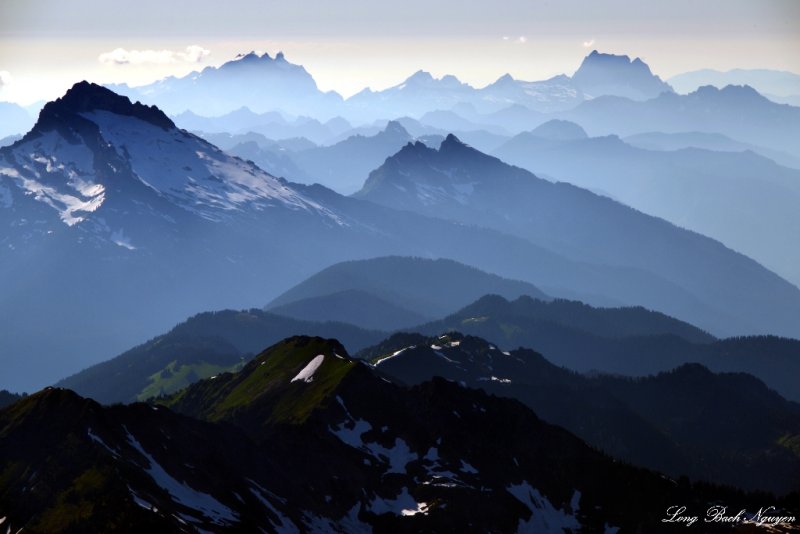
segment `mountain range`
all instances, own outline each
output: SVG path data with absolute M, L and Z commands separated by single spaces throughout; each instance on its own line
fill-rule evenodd
M 624 136 L 655 131 L 666 133 L 674 133 L 694 131 L 723 134 L 739 141 L 785 152 L 796 158 L 800 155 L 800 108 L 772 102 L 748 86 L 729 85 L 719 89 L 712 86 L 704 86 L 686 95 L 663 93 L 657 97 L 646 101 L 635 101 L 625 98 L 610 96 L 602 96 L 582 103 L 573 109 L 559 113 L 557 117 L 578 123 L 592 136 L 613 135 Z
M 132 102 L 97 85 L 79 83 L 60 99 L 45 105 L 34 128 L 14 145 L 0 149 L 0 223 L 12 230 L 2 240 L 0 274 L 15 283 L 1 296 L 0 315 L 5 325 L 0 338 L 10 356 L 1 386 L 30 390 L 75 372 L 156 335 L 182 319 L 203 310 L 256 307 L 324 267 L 340 261 L 388 255 L 450 258 L 508 278 L 529 282 L 553 296 L 567 296 L 589 302 L 639 304 L 674 315 L 720 335 L 764 332 L 794 335 L 798 291 L 753 262 L 713 242 L 574 187 L 551 184 L 477 152 L 450 136 L 437 151 L 418 143 L 406 146 L 370 176 L 358 199 L 341 196 L 321 186 L 305 186 L 278 179 L 177 127 L 159 109 Z M 452 174 L 444 193 L 425 180 L 441 180 L 442 170 Z M 469 194 L 482 188 L 491 175 L 491 194 Z M 52 326 L 48 336 L 37 335 L 42 322 Z M 509 219 L 495 211 L 504 205 Z M 648 240 L 632 248 L 632 239 Z
M 646 273 L 647 281 L 636 287 L 635 274 L 629 277 L 624 287 L 613 290 L 618 303 L 639 304 L 688 321 L 715 334 L 732 335 L 724 329 L 733 325 L 736 333 L 758 333 L 768 331 L 794 337 L 796 326 L 787 307 L 778 312 L 774 307 L 780 298 L 799 293 L 797 288 L 716 242 L 649 217 L 608 199 L 564 183 L 553 183 L 473 149 L 451 135 L 436 150 L 419 143 L 409 144 L 371 173 L 363 188 L 354 196 L 392 208 L 494 229 L 524 238 L 578 261 L 634 269 L 638 276 Z M 759 277 L 761 289 L 739 285 L 734 293 L 712 289 L 728 276 L 737 276 Z M 753 303 L 763 313 L 777 312 L 760 326 L 748 319 L 745 324 L 738 321 L 752 310 Z M 544 275 L 539 275 L 536 285 L 552 296 L 562 295 Z M 592 281 L 581 291 L 611 294 L 599 281 Z M 581 280 L 570 281 L 570 289 L 578 289 Z
M 18 524 L 36 532 L 60 532 L 64 524 L 81 531 L 117 530 L 206 531 L 267 529 L 273 531 L 408 532 L 477 529 L 540 531 L 580 530 L 662 531 L 665 510 L 676 501 L 703 511 L 713 502 L 757 510 L 763 496 L 681 479 L 677 481 L 612 460 L 563 429 L 545 423 L 519 402 L 488 395 L 439 378 L 407 389 L 378 376 L 372 368 L 351 359 L 336 341 L 297 336 L 269 348 L 239 371 L 204 380 L 155 405 L 138 404 L 103 407 L 66 390 L 50 388 L 0 410 L 0 454 L 11 466 L 0 480 L 0 490 L 8 507 L 4 522 L 15 529 Z M 772 498 L 770 516 L 794 512 L 791 498 Z
M 716 372 L 747 373 L 756 377 L 789 400 L 800 403 L 800 391 L 793 377 L 800 371 L 800 344 L 799 340 L 766 336 L 741 336 L 718 340 L 693 326 L 642 308 L 595 308 L 579 302 L 560 300 L 545 302 L 525 297 L 510 301 L 498 296 L 487 295 L 446 318 L 406 330 L 432 335 L 450 331 L 456 331 L 490 340 L 503 350 L 527 347 L 539 351 L 555 364 L 583 373 L 600 373 L 629 376 L 646 376 L 668 371 L 687 363 L 698 363 Z
M 688 148 L 696 148 L 722 152 L 739 152 L 750 151 L 763 156 L 782 166 L 800 170 L 800 159 L 783 152 L 773 150 L 763 147 L 740 142 L 718 133 L 691 132 L 672 133 L 652 132 L 630 135 L 622 139 L 628 144 L 648 150 L 673 151 Z
M 800 106 L 800 75 L 791 72 L 765 69 L 734 69 L 726 71 L 722 71 L 711 69 L 703 69 L 675 75 L 668 80 L 680 93 L 688 93 L 702 86 L 711 85 L 721 88 L 727 85 L 749 85 L 775 102 Z
M 281 110 L 295 115 L 312 113 L 316 116 L 329 115 L 343 99 L 336 92 L 324 92 L 319 90 L 312 76 L 301 66 L 288 62 L 280 51 L 274 58 L 265 53 L 250 52 L 242 54 L 218 67 L 207 67 L 199 72 L 194 72 L 182 77 L 169 77 L 146 86 L 133 87 L 123 84 L 107 86 L 113 91 L 148 103 L 155 103 L 170 114 L 177 114 L 189 110 L 198 111 L 202 110 L 212 116 L 226 113 L 245 106 L 257 112 Z
M 794 236 L 800 233 L 800 217 L 795 207 L 800 201 L 800 170 L 780 166 L 765 157 L 751 152 L 725 152 L 696 148 L 656 151 L 634 147 L 615 136 L 588 138 L 585 134 L 564 138 L 544 130 L 550 123 L 546 123 L 535 130 L 517 135 L 493 153 L 502 160 L 556 180 L 568 182 L 606 195 L 634 208 L 713 238 L 761 263 L 796 285 L 800 285 L 800 253 L 794 245 Z M 737 217 L 729 217 L 733 210 Z
M 108 86 L 113 91 L 150 104 L 155 104 L 171 114 L 182 114 L 188 111 L 211 116 L 227 114 L 244 106 L 258 113 L 279 111 L 295 115 L 309 115 L 326 121 L 340 115 L 351 121 L 367 122 L 372 120 L 410 116 L 418 117 L 430 111 L 445 110 L 461 105 L 469 105 L 483 113 L 496 112 L 515 104 L 540 112 L 565 111 L 587 99 L 603 95 L 616 95 L 640 100 L 655 97 L 662 91 L 672 92 L 671 87 L 654 75 L 641 59 L 600 53 L 595 50 L 585 58 L 573 76 L 561 75 L 546 80 L 532 82 L 517 80 L 507 74 L 483 88 L 474 88 L 451 75 L 435 78 L 428 72 L 420 70 L 395 86 L 376 91 L 367 88 L 344 100 L 336 92 L 321 92 L 311 76 L 302 66 L 290 63 L 281 52 L 274 59 L 267 54 L 248 53 L 217 67 L 208 67 L 180 78 L 170 77 L 148 85 L 133 87 L 122 84 Z
M 36 532 L 60 532 L 64 524 L 81 531 L 132 530 L 253 530 L 259 527 L 276 531 L 395 532 L 484 529 L 535 531 L 585 530 L 590 531 L 662 531 L 661 514 L 676 501 L 703 511 L 715 501 L 736 508 L 758 508 L 761 496 L 683 479 L 677 480 L 612 460 L 563 429 L 545 423 L 519 402 L 489 395 L 439 378 L 407 389 L 381 377 L 372 368 L 351 359 L 337 341 L 297 336 L 269 348 L 240 370 L 204 380 L 155 405 L 136 404 L 104 407 L 64 389 L 49 388 L 0 410 L 0 457 L 8 459 L 0 487 L 7 510 L 4 521 L 11 527 L 19 525 Z M 791 498 L 772 498 L 770 516 L 794 512 Z
M 683 475 L 753 490 L 770 491 L 782 494 L 797 491 L 800 457 L 790 444 L 800 435 L 800 404 L 788 402 L 753 377 L 745 374 L 714 374 L 698 364 L 685 364 L 671 371 L 636 380 L 610 375 L 587 377 L 553 365 L 541 355 L 529 349 L 502 351 L 483 339 L 453 333 L 429 338 L 401 333 L 362 353 L 383 373 L 408 385 L 420 384 L 437 376 L 496 395 L 520 400 L 547 421 L 562 426 L 596 447 L 621 460 L 663 471 L 676 478 Z M 738 423 L 743 419 L 758 419 L 762 424 L 758 437 Z
M 332 317 L 365 328 L 374 328 L 387 331 L 413 326 L 448 315 L 460 309 L 486 294 L 501 295 L 512 299 L 524 295 L 544 299 L 550 298 L 530 283 L 505 279 L 450 260 L 400 257 L 384 257 L 335 264 L 317 273 L 273 299 L 265 308 L 270 311 L 307 320 L 321 320 Z M 392 312 L 402 314 L 402 322 L 378 319 Z M 324 304 L 330 301 L 332 305 L 328 307 Z
M 138 87 L 78 82 L 55 101 L 26 108 L 0 102 L 0 405 L 0 530 L 11 532 L 388 532 L 709 532 L 800 532 L 800 255 L 792 237 L 800 232 L 800 107 L 793 107 L 797 76 L 766 70 L 700 71 L 661 80 L 642 59 L 592 51 L 574 72 L 531 83 L 506 74 L 483 88 L 420 70 L 392 88 L 363 90 L 349 98 L 321 90 L 308 70 L 278 55 L 250 52 L 224 64 Z M 703 521 L 715 512 L 740 514 L 724 522 Z
M 641 377 L 668 371 L 685 364 L 700 364 L 718 372 L 749 373 L 786 398 L 800 403 L 800 392 L 793 378 L 799 370 L 800 341 L 768 336 L 739 337 L 720 340 L 691 325 L 643 308 L 595 308 L 579 302 L 563 300 L 544 301 L 524 295 L 511 301 L 497 295 L 487 295 L 443 318 L 400 329 L 404 332 L 432 336 L 445 332 L 458 332 L 487 339 L 504 351 L 526 346 L 542 352 L 554 364 L 579 372 Z M 343 263 L 316 276 L 282 297 L 285 303 L 271 307 L 269 312 L 254 310 L 198 314 L 153 339 L 104 362 L 92 366 L 56 383 L 104 403 L 131 402 L 174 391 L 199 379 L 238 367 L 265 345 L 293 334 L 336 335 L 352 352 L 377 342 L 390 334 L 372 329 L 379 320 L 393 329 L 389 321 L 413 321 L 428 312 L 425 306 L 414 308 L 390 283 L 361 285 L 359 289 L 334 289 L 338 287 L 350 287 L 346 273 L 353 262 Z M 466 284 L 477 279 L 465 275 L 462 266 L 460 277 Z M 403 265 L 385 260 L 381 262 L 365 262 L 363 266 L 375 264 Z M 422 263 L 404 273 L 421 272 Z M 376 355 L 368 351 L 357 355 L 368 359 Z M 301 292 L 317 293 L 321 296 L 303 296 Z M 510 283 L 501 282 L 515 294 Z M 331 322 L 331 317 L 349 323 Z M 425 304 L 424 296 L 417 304 Z
M 201 379 L 240 368 L 266 347 L 292 336 L 301 334 L 323 336 L 339 339 L 351 350 L 356 351 L 377 343 L 386 336 L 383 332 L 367 330 L 348 324 L 327 320 L 320 322 L 298 320 L 256 309 L 251 310 L 208 312 L 196 315 L 177 325 L 169 331 L 103 362 L 89 367 L 58 382 L 55 386 L 66 388 L 105 404 L 133 402 L 173 393 Z

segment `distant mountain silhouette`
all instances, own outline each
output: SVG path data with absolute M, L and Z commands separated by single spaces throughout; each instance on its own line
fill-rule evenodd
M 339 292 L 297 300 L 282 305 L 269 308 L 270 312 L 280 315 L 311 321 L 328 321 L 332 319 L 346 323 L 374 330 L 391 331 L 401 328 L 420 324 L 426 321 L 426 317 L 416 312 L 401 307 L 364 291 L 353 289 L 348 289 Z
M 788 399 L 800 403 L 800 390 L 794 378 L 800 370 L 800 341 L 768 336 L 737 337 L 718 341 L 692 326 L 669 317 L 640 308 L 607 309 L 590 307 L 582 303 L 558 300 L 546 303 L 524 297 L 510 302 L 498 296 L 487 296 L 444 319 L 409 329 L 429 336 L 453 330 L 487 339 L 507 351 L 522 346 L 542 352 L 552 363 L 581 372 L 599 372 L 632 376 L 643 376 L 670 370 L 686 363 L 699 363 L 717 372 L 735 372 L 752 374 Z
M 30 114 L 22 107 L 16 104 L 8 102 L 0 102 L 0 138 L 15 135 L 20 135 L 26 133 L 33 125 L 35 121 L 35 117 Z
M 535 131 L 514 137 L 493 153 L 503 160 L 556 180 L 568 182 L 609 196 L 629 206 L 716 239 L 733 249 L 747 255 L 800 287 L 800 250 L 795 246 L 795 236 L 800 235 L 800 170 L 786 168 L 752 152 L 722 152 L 691 148 L 671 151 L 655 151 L 632 147 L 614 136 L 577 140 L 542 140 Z M 708 135 L 697 133 L 686 140 Z M 659 134 L 659 140 L 668 134 Z
M 664 93 L 653 99 L 641 102 L 619 97 L 604 96 L 582 103 L 574 109 L 557 114 L 560 118 L 577 122 L 592 136 L 615 134 L 623 137 L 635 134 L 655 131 L 669 133 L 693 131 L 723 134 L 739 141 L 786 152 L 795 157 L 800 157 L 800 108 L 773 103 L 749 86 L 728 86 L 720 89 L 710 86 L 704 86 L 687 95 Z
M 584 95 L 568 76 L 562 74 L 543 81 L 526 81 L 514 79 L 511 75 L 505 74 L 493 83 L 479 90 L 478 101 L 484 111 L 493 111 L 492 107 L 500 106 L 504 108 L 509 105 L 526 109 L 530 112 L 544 113 L 571 109 L 585 99 Z
M 711 68 L 674 75 L 668 80 L 679 93 L 689 93 L 703 86 L 710 85 L 722 88 L 728 85 L 749 85 L 768 98 L 778 103 L 785 103 L 800 107 L 800 74 L 784 71 L 765 69 L 734 69 L 722 72 Z
M 515 133 L 536 126 L 530 119 L 518 128 L 512 126 L 521 121 L 523 115 L 539 116 L 543 113 L 565 112 L 588 99 L 604 95 L 624 96 L 636 100 L 644 100 L 658 96 L 662 92 L 671 92 L 672 88 L 652 73 L 647 65 L 638 57 L 632 61 L 627 57 L 593 52 L 585 57 L 579 69 L 571 77 L 563 74 L 542 81 L 523 81 L 506 74 L 484 88 L 474 88 L 449 75 L 438 79 L 424 71 L 419 71 L 399 84 L 381 91 L 363 90 L 346 100 L 346 114 L 360 120 L 373 120 L 378 118 L 408 115 L 425 119 L 425 113 L 439 113 L 438 117 L 427 116 L 429 123 L 446 128 L 451 132 L 470 129 L 463 119 L 476 123 L 473 114 L 493 114 L 510 108 L 518 110 L 517 117 L 509 117 L 503 121 L 483 123 L 502 127 Z M 446 117 L 442 115 L 452 112 L 457 116 Z M 466 106 L 473 112 L 466 112 Z
M 747 258 L 728 249 L 719 243 L 565 183 L 552 183 L 469 147 L 453 136 L 448 136 L 437 151 L 419 143 L 409 144 L 372 173 L 357 197 L 390 207 L 509 233 L 578 260 L 632 269 L 624 284 L 611 291 L 607 283 L 596 280 L 581 288 L 585 295 L 573 298 L 595 303 L 585 294 L 591 292 L 613 296 L 617 303 L 639 304 L 688 321 L 718 335 L 731 335 L 735 333 L 772 333 L 795 336 L 800 330 L 800 294 L 800 290 Z M 541 273 L 535 283 L 550 295 L 563 296 Z M 581 282 L 575 281 L 570 283 L 574 291 Z M 580 159 L 570 164 L 584 165 Z M 775 306 L 782 300 L 781 311 Z
M 326 118 L 334 116 L 343 99 L 336 92 L 321 92 L 312 77 L 302 66 L 290 63 L 280 51 L 274 58 L 265 53 L 260 55 L 252 51 L 218 67 L 207 67 L 199 72 L 194 72 L 182 77 L 169 77 L 145 86 L 131 87 L 124 84 L 107 86 L 113 91 L 155 105 L 174 115 L 189 110 L 216 115 L 227 113 L 245 106 L 256 112 L 280 110 L 297 115 L 308 114 Z
M 349 259 L 393 255 L 447 257 L 511 278 L 533 281 L 543 269 L 560 278 L 567 272 L 575 279 L 591 279 L 587 272 L 602 272 L 623 279 L 605 266 L 582 264 L 513 236 L 387 208 L 337 194 L 321 186 L 306 186 L 280 179 L 178 127 L 160 109 L 134 102 L 103 87 L 84 82 L 76 84 L 64 97 L 45 106 L 35 127 L 14 145 L 0 149 L 0 226 L 7 229 L 0 252 L 0 275 L 10 282 L 0 297 L 0 314 L 6 327 L 0 330 L 0 341 L 7 355 L 0 387 L 30 390 L 48 383 L 152 337 L 198 310 L 252 307 L 264 302 L 326 266 Z M 42 324 L 50 324 L 47 337 L 39 335 Z
M 286 150 L 279 142 L 267 146 L 257 141 L 247 141 L 235 145 L 227 149 L 227 153 L 247 161 L 251 161 L 260 168 L 275 176 L 285 178 L 294 182 L 311 183 L 315 181 L 305 172 L 299 168 L 291 152 Z
M 800 169 L 800 158 L 792 156 L 788 153 L 774 150 L 764 147 L 741 142 L 719 133 L 697 132 L 681 132 L 675 133 L 647 132 L 626 137 L 622 140 L 633 146 L 649 150 L 672 151 L 688 148 L 697 148 L 715 151 L 728 152 L 738 152 L 751 151 L 772 160 L 782 166 L 796 169 Z
M 58 382 L 58 387 L 68 388 L 102 403 L 132 402 L 175 392 L 201 379 L 239 368 L 264 348 L 292 335 L 305 334 L 339 338 L 354 352 L 375 343 L 384 336 L 381 332 L 367 331 L 351 325 L 327 321 L 318 323 L 297 320 L 258 310 L 236 311 L 224 311 L 198 314 L 177 325 L 169 331 L 104 362 L 87 368 Z
M 14 134 L 1 138 L 0 139 L 0 148 L 6 146 L 8 146 L 14 143 L 22 138 L 22 135 L 18 134 Z
M 419 116 L 429 111 L 441 109 L 448 109 L 461 102 L 469 101 L 475 89 L 459 81 L 455 76 L 447 75 L 436 79 L 428 72 L 421 70 L 416 72 L 401 83 L 381 91 L 373 91 L 367 88 L 347 99 L 348 115 L 364 120 L 372 120 L 383 117 L 397 117 L 406 115 Z
M 308 305 L 324 297 L 338 295 L 337 300 L 343 304 L 349 298 L 355 298 L 355 302 L 348 303 L 346 308 L 354 310 L 348 314 L 352 324 L 367 327 L 374 319 L 368 307 L 356 313 L 365 294 L 392 306 L 395 311 L 403 310 L 410 316 L 422 317 L 424 321 L 443 316 L 459 309 L 478 298 L 488 293 L 503 295 L 509 298 L 516 298 L 522 295 L 546 299 L 546 295 L 529 283 L 506 279 L 451 260 L 435 260 L 406 257 L 383 257 L 365 260 L 343 262 L 325 269 L 278 296 L 266 308 L 279 314 L 281 309 L 293 303 L 307 302 L 305 308 L 311 310 Z M 381 327 L 392 330 L 415 325 L 395 323 Z M 312 311 L 313 315 L 302 315 L 303 319 L 316 320 L 318 311 Z M 327 319 L 339 320 L 337 313 L 333 308 Z
M 399 122 L 390 121 L 382 131 L 372 136 L 367 137 L 358 135 L 350 137 L 331 146 L 322 146 L 296 152 L 290 156 L 295 163 L 313 182 L 320 183 L 342 194 L 350 194 L 360 189 L 370 172 L 384 162 L 387 157 L 396 152 L 413 138 Z
M 532 136 L 559 141 L 567 141 L 584 139 L 588 137 L 585 131 L 580 125 L 567 121 L 554 119 L 541 124 L 530 132 Z
M 438 376 L 503 397 L 515 398 L 530 407 L 546 421 L 563 426 L 592 445 L 622 460 L 662 471 L 674 477 L 684 476 L 732 485 L 750 490 L 772 491 L 781 494 L 797 491 L 800 486 L 800 458 L 788 444 L 800 431 L 800 404 L 787 401 L 747 374 L 715 374 L 700 365 L 690 364 L 656 376 L 634 379 L 602 375 L 590 378 L 559 368 L 534 351 L 521 348 L 504 352 L 480 338 L 451 333 L 427 338 L 399 334 L 360 354 L 375 363 L 377 370 L 411 386 Z M 764 427 L 756 434 L 740 423 L 744 420 L 759 420 Z
M 632 60 L 626 55 L 603 54 L 594 49 L 583 61 L 581 65 L 571 78 L 573 84 L 590 97 L 609 95 L 624 97 L 636 100 L 645 100 L 656 97 L 663 92 L 672 92 L 672 88 L 657 76 L 653 75 L 648 66 L 639 58 Z

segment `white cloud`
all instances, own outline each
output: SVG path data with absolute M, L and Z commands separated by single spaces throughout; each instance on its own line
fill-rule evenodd
M 0 70 L 0 88 L 2 88 L 10 84 L 11 82 L 11 74 L 7 71 L 2 70 L 1 72 Z
M 210 51 L 198 45 L 187 46 L 185 51 L 159 50 L 127 50 L 123 48 L 117 48 L 112 51 L 101 54 L 97 59 L 102 63 L 114 65 L 135 64 L 163 64 L 186 63 L 196 63 L 200 62 L 210 54 Z
M 583 46 L 584 48 L 588 48 L 592 47 L 595 43 L 595 39 L 591 39 L 591 40 L 583 42 Z
M 523 44 L 527 42 L 527 37 L 523 36 L 521 36 L 517 38 L 517 43 Z

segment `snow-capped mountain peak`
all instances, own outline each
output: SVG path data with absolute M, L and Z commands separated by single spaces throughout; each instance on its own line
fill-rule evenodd
M 12 206 L 16 191 L 54 209 L 62 222 L 70 226 L 81 223 L 94 214 L 105 220 L 120 212 L 136 212 L 135 201 L 139 207 L 155 202 L 154 194 L 162 206 L 173 206 L 212 221 L 227 219 L 236 214 L 252 215 L 267 208 L 282 207 L 293 211 L 302 210 L 321 216 L 335 224 L 341 224 L 339 217 L 286 182 L 273 177 L 253 164 L 228 155 L 202 139 L 175 127 L 174 123 L 158 108 L 137 103 L 95 84 L 80 81 L 61 98 L 45 106 L 35 126 L 22 140 L 0 151 L 0 186 L 3 206 Z M 103 206 L 113 198 L 116 208 L 105 214 Z

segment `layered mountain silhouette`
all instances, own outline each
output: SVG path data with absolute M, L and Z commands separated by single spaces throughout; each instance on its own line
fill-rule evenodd
M 350 194 L 360 189 L 370 172 L 382 164 L 386 158 L 399 150 L 413 138 L 399 122 L 390 121 L 383 130 L 372 136 L 355 135 L 330 146 L 321 146 L 299 151 L 291 155 L 293 160 L 306 176 L 312 177 L 313 181 L 331 188 L 343 194 Z
M 106 89 L 84 82 L 75 85 L 64 97 L 45 106 L 34 129 L 21 140 L 0 150 L 0 224 L 9 229 L 0 252 L 0 275 L 14 281 L 0 299 L 0 315 L 5 325 L 0 340 L 9 354 L 1 386 L 29 391 L 144 341 L 200 310 L 255 307 L 328 265 L 345 260 L 394 254 L 449 258 L 509 277 L 538 283 L 539 273 L 549 272 L 549 282 L 565 273 L 575 279 L 591 279 L 590 272 L 620 280 L 627 275 L 601 265 L 585 265 L 516 237 L 408 213 L 341 196 L 321 186 L 302 186 L 273 177 L 250 163 L 231 157 L 202 139 L 176 127 L 159 109 L 132 102 Z M 41 324 L 52 325 L 47 337 L 39 335 Z
M 506 353 L 481 338 L 452 333 L 428 338 L 419 335 L 399 334 L 360 354 L 374 362 L 378 370 L 409 385 L 419 384 L 438 376 L 500 396 L 518 399 L 547 421 L 564 427 L 596 447 L 626 461 L 664 471 L 675 477 L 686 475 L 754 490 L 771 491 L 785 494 L 797 490 L 800 471 L 800 457 L 790 444 L 800 432 L 800 404 L 789 402 L 747 374 L 714 374 L 698 364 L 686 364 L 672 371 L 637 380 L 605 375 L 589 378 L 555 366 L 535 351 L 519 348 Z M 740 424 L 742 418 L 763 421 L 763 430 L 755 434 Z
M 749 85 L 775 102 L 789 104 L 796 106 L 800 105 L 800 75 L 791 72 L 768 69 L 734 69 L 726 71 L 720 71 L 712 69 L 703 69 L 675 75 L 668 80 L 675 87 L 678 92 L 689 93 L 703 86 L 712 85 L 720 88 L 730 85 Z
M 686 95 L 663 93 L 657 97 L 646 101 L 634 101 L 623 97 L 603 96 L 582 103 L 574 109 L 560 113 L 558 117 L 581 124 L 591 136 L 614 134 L 624 136 L 655 131 L 669 133 L 693 131 L 723 134 L 739 141 L 789 153 L 795 158 L 800 156 L 800 108 L 772 102 L 748 86 L 729 85 L 719 89 L 712 86 L 704 86 Z
M 299 137 L 306 138 L 314 143 L 328 143 L 343 133 L 353 128 L 345 119 L 338 117 L 323 121 L 307 116 L 285 116 L 283 112 L 272 111 L 261 113 L 255 113 L 245 106 L 236 110 L 217 116 L 202 116 L 188 110 L 173 117 L 179 127 L 195 132 L 215 144 L 214 140 L 209 138 L 209 134 L 227 133 L 235 135 L 240 135 L 257 133 L 271 139 L 281 140 Z
M 278 179 L 175 126 L 159 109 L 132 102 L 104 88 L 81 82 L 60 99 L 45 106 L 34 129 L 13 145 L 0 150 L 0 223 L 11 229 L 1 250 L 0 274 L 14 282 L 0 302 L 0 315 L 7 326 L 1 340 L 11 355 L 3 379 L 14 380 L 14 388 L 30 390 L 121 352 L 201 310 L 255 307 L 325 267 L 344 260 L 390 255 L 445 257 L 509 278 L 531 283 L 552 295 L 573 297 L 587 302 L 641 304 L 690 321 L 716 334 L 762 332 L 792 334 L 798 291 L 754 263 L 702 237 L 690 234 L 574 187 L 552 185 L 476 152 L 450 137 L 435 151 L 419 143 L 405 147 L 373 174 L 360 196 L 370 202 L 341 196 L 321 186 L 305 186 Z M 439 205 L 425 203 L 440 196 L 438 182 L 418 197 L 415 181 L 441 175 L 452 173 Z M 53 325 L 47 337 L 36 335 L 42 322 Z M 482 177 L 491 176 L 492 192 L 469 194 L 489 185 Z
M 437 78 L 427 71 L 419 70 L 398 84 L 382 90 L 364 89 L 344 101 L 336 92 L 320 92 L 312 76 L 301 66 L 290 63 L 281 52 L 273 58 L 267 54 L 250 53 L 241 55 L 219 67 L 208 67 L 180 78 L 170 77 L 145 86 L 108 85 L 115 92 L 156 105 L 174 115 L 192 112 L 178 117 L 178 123 L 187 128 L 204 120 L 196 114 L 208 117 L 220 116 L 216 124 L 230 126 L 252 120 L 241 108 L 245 106 L 256 114 L 278 111 L 300 116 L 310 116 L 325 122 L 339 115 L 351 121 L 367 122 L 375 120 L 408 116 L 419 117 L 429 112 L 457 109 L 466 105 L 481 113 L 495 113 L 510 107 L 518 107 L 538 113 L 562 112 L 573 108 L 585 100 L 604 95 L 614 95 L 639 100 L 657 97 L 661 92 L 672 92 L 671 87 L 654 75 L 642 60 L 594 51 L 584 59 L 572 77 L 562 74 L 542 81 L 523 81 L 506 74 L 484 88 L 475 88 L 450 75 Z M 282 121 L 270 121 L 276 127 Z
M 577 260 L 633 269 L 623 288 L 616 287 L 613 295 L 623 303 L 643 305 L 688 321 L 716 334 L 771 332 L 794 336 L 798 327 L 789 310 L 795 306 L 796 296 L 777 305 L 789 295 L 800 295 L 798 289 L 750 260 L 709 239 L 645 215 L 608 199 L 564 183 L 552 183 L 465 145 L 454 136 L 449 136 L 437 151 L 418 143 L 410 144 L 372 173 L 357 197 L 391 207 L 468 224 L 489 227 L 524 238 Z M 727 284 L 741 276 L 751 281 L 747 285 L 739 284 L 731 291 L 712 289 L 717 284 Z M 536 284 L 551 295 L 564 295 L 551 285 L 550 279 L 540 275 Z M 611 295 L 600 281 L 591 281 L 594 292 Z M 640 276 L 648 278 L 639 286 L 636 279 Z M 580 282 L 574 281 L 570 288 L 577 289 Z M 589 294 L 590 288 L 583 285 L 582 290 Z M 760 317 L 750 315 L 756 308 Z
M 47 389 L 0 410 L 0 455 L 13 465 L 0 482 L 9 524 L 47 533 L 61 527 L 51 519 L 67 517 L 74 529 L 102 531 L 121 523 L 132 529 L 168 530 L 201 529 L 363 531 L 438 531 L 451 529 L 548 530 L 659 529 L 661 514 L 673 501 L 699 508 L 712 501 L 738 508 L 757 506 L 761 496 L 685 481 L 674 482 L 658 474 L 613 461 L 564 430 L 543 422 L 518 401 L 490 396 L 438 378 L 408 389 L 382 379 L 369 367 L 350 358 L 336 341 L 297 337 L 271 347 L 239 371 L 200 382 L 162 402 L 169 407 L 139 404 L 104 408 L 67 390 Z M 774 499 L 778 511 L 791 510 L 789 501 Z
M 529 283 L 505 279 L 450 260 L 401 257 L 384 257 L 335 264 L 310 277 L 277 297 L 267 305 L 267 309 L 279 313 L 285 313 L 308 320 L 322 320 L 326 315 L 319 306 L 327 298 L 336 296 L 337 307 L 327 310 L 327 319 L 340 319 L 360 326 L 390 330 L 413 326 L 434 318 L 440 318 L 462 308 L 485 294 L 498 294 L 512 299 L 524 295 L 547 299 L 544 293 Z M 384 322 L 380 324 L 370 323 L 385 312 L 406 313 L 401 317 L 404 322 L 414 317 L 424 319 L 415 323 Z M 365 295 L 372 298 L 371 305 L 364 306 Z
M 280 51 L 274 58 L 266 53 L 251 52 L 242 54 L 218 67 L 207 67 L 199 72 L 194 72 L 182 77 L 169 77 L 149 85 L 130 87 L 125 84 L 108 86 L 111 90 L 134 99 L 157 105 L 169 113 L 176 114 L 189 110 L 200 111 L 212 115 L 221 115 L 245 106 L 256 112 L 281 110 L 296 115 L 335 116 L 337 107 L 343 100 L 336 92 L 321 92 L 312 77 L 302 66 L 290 63 Z
M 800 170 L 783 167 L 764 157 L 751 152 L 726 152 L 690 148 L 667 151 L 655 151 L 633 147 L 615 136 L 586 139 L 559 139 L 554 136 L 543 137 L 540 130 L 544 125 L 536 130 L 517 135 L 493 153 L 503 160 L 534 172 L 605 194 L 629 206 L 716 239 L 733 249 L 748 255 L 796 285 L 800 285 L 800 253 L 794 245 L 794 236 L 800 232 L 800 215 L 796 210 L 800 197 Z M 739 215 L 730 217 L 732 211 Z
M 579 302 L 560 300 L 545 302 L 525 297 L 510 301 L 498 296 L 487 296 L 442 320 L 415 327 L 409 331 L 433 335 L 449 331 L 456 331 L 490 340 L 505 351 L 524 346 L 539 351 L 555 364 L 584 373 L 598 372 L 631 376 L 645 376 L 670 370 L 687 363 L 699 363 L 716 372 L 750 373 L 789 400 L 800 403 L 800 391 L 793 377 L 800 371 L 800 341 L 770 336 L 738 337 L 716 340 L 705 332 L 675 319 L 641 308 L 595 308 Z
M 796 169 L 800 169 L 800 159 L 786 153 L 759 146 L 743 143 L 721 134 L 715 133 L 693 132 L 667 133 L 657 132 L 647 132 L 626 137 L 622 140 L 631 145 L 648 150 L 673 151 L 689 148 L 697 148 L 715 151 L 728 152 L 738 152 L 751 151 L 772 160 L 782 166 Z
M 415 73 L 399 84 L 381 91 L 373 91 L 367 88 L 347 99 L 348 113 L 362 119 L 368 118 L 395 117 L 407 115 L 419 116 L 428 111 L 440 109 L 448 109 L 461 102 L 468 101 L 476 89 L 458 80 L 455 76 L 447 75 L 436 79 L 428 72 L 421 70 Z
M 9 102 L 0 102 L 0 138 L 4 138 L 8 136 L 23 134 L 29 130 L 34 122 L 34 118 L 22 107 L 16 104 Z
M 320 323 L 289 318 L 255 309 L 244 311 L 232 311 L 208 312 L 196 315 L 177 325 L 169 331 L 104 362 L 94 365 L 58 382 L 56 386 L 70 389 L 104 404 L 142 400 L 175 392 L 201 379 L 239 368 L 264 348 L 290 336 L 302 334 L 335 337 L 355 352 L 380 341 L 386 334 L 330 320 L 330 316 Z
M 634 100 L 646 100 L 657 97 L 663 92 L 672 93 L 672 87 L 653 74 L 648 66 L 639 58 L 631 59 L 624 55 L 603 54 L 594 49 L 583 61 L 581 65 L 571 78 L 571 83 L 591 98 L 603 95 L 608 95 L 624 97 Z

